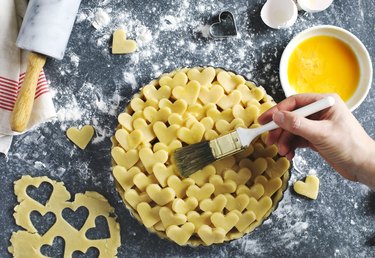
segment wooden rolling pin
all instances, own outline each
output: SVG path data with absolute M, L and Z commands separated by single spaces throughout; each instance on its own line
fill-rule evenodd
M 46 61 L 46 56 L 41 54 L 31 52 L 28 56 L 27 65 L 27 70 L 19 93 L 12 113 L 11 122 L 11 129 L 16 132 L 22 132 L 26 129 L 31 113 L 34 101 L 37 84 L 39 77 L 41 71 Z

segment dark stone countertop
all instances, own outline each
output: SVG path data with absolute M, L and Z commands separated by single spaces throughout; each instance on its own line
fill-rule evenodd
M 121 228 L 122 245 L 119 249 L 119 257 L 287 257 L 375 257 L 375 194 L 366 187 L 343 179 L 336 173 L 314 152 L 307 150 L 300 150 L 295 158 L 290 183 L 315 170 L 321 181 L 319 197 L 316 201 L 310 201 L 294 194 L 289 186 L 278 208 L 260 228 L 242 238 L 228 243 L 206 247 L 181 247 L 150 233 L 128 213 L 115 189 L 110 167 L 110 140 L 117 122 L 116 118 L 139 88 L 161 74 L 184 66 L 207 65 L 226 68 L 244 76 L 262 86 L 278 101 L 284 98 L 278 76 L 278 65 L 283 50 L 292 37 L 302 30 L 316 25 L 327 24 L 339 26 L 349 30 L 361 39 L 374 60 L 375 54 L 375 1 L 337 1 L 326 11 L 314 14 L 300 12 L 296 23 L 290 29 L 274 30 L 269 28 L 260 20 L 260 10 L 264 1 L 231 1 L 221 0 L 195 1 L 97 0 L 93 1 L 83 0 L 64 60 L 60 61 L 49 59 L 45 68 L 46 75 L 50 83 L 58 118 L 24 135 L 15 138 L 8 157 L 0 156 L 0 195 L 3 206 L 0 210 L 0 257 L 11 257 L 7 250 L 12 232 L 19 230 L 12 216 L 13 207 L 17 204 L 12 183 L 23 175 L 47 176 L 58 181 L 63 181 L 72 194 L 93 190 L 103 194 L 115 208 Z M 235 15 L 240 36 L 231 39 L 215 40 L 205 37 L 206 26 L 221 10 L 231 10 Z M 129 38 L 136 39 L 140 49 L 135 54 L 114 56 L 110 54 L 111 37 L 113 30 L 122 26 L 127 30 Z M 94 124 L 98 134 L 84 152 L 72 145 L 65 135 L 67 127 Z M 374 110 L 375 102 L 375 91 L 372 87 L 366 100 L 354 113 L 370 135 L 375 138 Z M 95 15 L 100 8 L 110 16 L 110 22 L 100 28 L 94 28 L 93 23 Z

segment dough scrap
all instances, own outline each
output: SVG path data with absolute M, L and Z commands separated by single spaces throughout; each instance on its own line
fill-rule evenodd
M 85 125 L 79 130 L 78 128 L 72 127 L 69 128 L 66 133 L 68 138 L 76 145 L 83 150 L 84 149 L 85 149 L 88 144 L 91 140 L 94 135 L 95 131 L 93 127 L 90 125 Z
M 112 54 L 128 54 L 136 51 L 137 47 L 137 45 L 136 41 L 132 40 L 128 40 L 126 36 L 126 31 L 122 29 L 117 29 L 113 34 L 112 50 Z
M 182 68 L 181 70 L 161 75 L 160 79 L 152 81 L 141 89 L 140 93 L 135 95 L 126 109 L 118 118 L 119 123 L 112 141 L 113 174 L 116 181 L 116 187 L 128 209 L 149 230 L 180 245 L 210 245 L 239 238 L 258 227 L 276 207 L 283 194 L 289 178 L 289 160 L 279 156 L 276 145 L 267 146 L 262 135 L 245 151 L 214 162 L 187 178 L 183 178 L 179 175 L 171 158 L 174 150 L 186 145 L 213 139 L 239 127 L 258 127 L 257 117 L 275 104 L 264 89 L 236 74 L 212 67 Z
M 60 237 L 65 241 L 64 252 L 64 257 L 71 257 L 75 251 L 86 253 L 91 247 L 95 247 L 99 253 L 99 257 L 117 257 L 117 250 L 121 243 L 120 236 L 120 228 L 114 216 L 114 210 L 103 196 L 96 192 L 91 192 L 79 193 L 74 196 L 74 200 L 70 202 L 71 196 L 62 182 L 57 182 L 46 177 L 41 177 L 21 176 L 23 177 L 14 183 L 14 190 L 19 203 L 14 209 L 14 216 L 16 224 L 25 229 L 13 232 L 10 241 L 12 245 L 8 249 L 11 254 L 15 257 L 45 257 L 40 249 L 44 246 L 52 246 L 55 238 Z M 44 234 L 40 234 L 30 218 L 32 211 L 36 211 L 43 216 L 48 213 L 54 213 L 56 220 Z M 27 187 L 32 187 L 39 188 L 41 184 L 46 182 L 52 186 L 52 191 L 49 199 L 45 205 L 30 197 L 27 192 Z M 64 220 L 63 210 L 68 209 L 73 213 L 80 209 L 80 207 L 85 207 L 88 211 L 87 217 L 81 228 L 77 228 L 65 219 Z M 87 233 L 96 229 L 98 217 L 106 220 L 109 236 L 93 240 L 87 237 Z
M 294 188 L 295 192 L 303 196 L 307 197 L 311 199 L 316 200 L 319 192 L 319 179 L 317 176 L 313 175 L 308 175 L 305 180 L 305 182 L 301 181 L 296 181 L 294 184 Z

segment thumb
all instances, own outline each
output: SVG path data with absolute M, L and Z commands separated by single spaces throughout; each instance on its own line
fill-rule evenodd
M 321 129 L 317 121 L 311 120 L 301 116 L 297 115 L 294 113 L 286 111 L 278 111 L 273 114 L 273 121 L 279 126 L 283 129 L 295 135 L 297 135 L 311 142 L 315 142 L 320 135 Z

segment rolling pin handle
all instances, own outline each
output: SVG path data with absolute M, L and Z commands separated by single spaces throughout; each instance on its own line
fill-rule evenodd
M 28 60 L 26 74 L 19 93 L 12 113 L 11 120 L 11 129 L 16 132 L 23 132 L 26 128 L 28 124 L 30 117 L 34 101 L 37 84 L 39 77 L 41 71 L 46 61 L 46 57 L 47 56 L 32 52 L 28 54 L 27 62 Z

